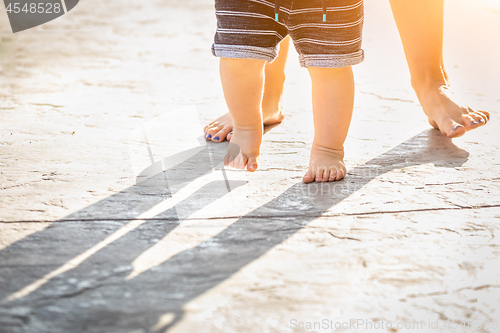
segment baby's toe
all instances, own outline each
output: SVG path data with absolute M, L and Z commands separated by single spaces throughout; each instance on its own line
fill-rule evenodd
M 224 157 L 224 160 L 223 158 L 224 165 L 229 166 L 233 167 L 232 166 L 232 165 L 236 156 L 228 154 Z
M 310 183 L 315 181 L 315 173 L 310 169 L 308 169 L 308 170 L 302 179 L 304 183 Z
M 331 182 L 337 180 L 337 173 L 338 169 L 337 168 L 333 168 L 329 170 L 329 176 L 328 181 Z
M 233 167 L 239 169 L 245 169 L 246 163 L 245 158 L 240 154 L 237 156 L 236 156 L 233 162 Z
M 316 182 L 320 182 L 327 181 L 328 179 L 328 173 L 326 169 L 327 168 L 320 167 L 322 168 L 318 168 L 317 172 L 316 170 L 316 175 L 315 180 Z
M 253 172 L 257 170 L 258 165 L 256 157 L 252 157 L 254 156 L 250 157 L 249 158 L 247 162 L 247 170 L 251 172 Z
M 338 169 L 336 173 L 336 180 L 340 180 L 344 178 L 345 176 L 345 170 L 341 169 Z

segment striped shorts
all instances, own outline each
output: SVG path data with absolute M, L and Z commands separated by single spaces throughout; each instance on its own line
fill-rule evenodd
M 337 68 L 350 66 L 360 63 L 364 57 L 364 53 L 361 47 L 364 12 L 362 0 L 215 0 L 217 27 L 211 52 L 217 57 L 255 59 L 271 62 L 277 57 L 280 42 L 289 34 L 299 55 L 301 66 L 311 67 Z

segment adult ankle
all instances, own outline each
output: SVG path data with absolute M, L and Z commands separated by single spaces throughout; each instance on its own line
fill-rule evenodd
M 412 76 L 411 81 L 411 85 L 415 92 L 419 97 L 426 93 L 427 91 L 435 89 L 444 86 L 448 85 L 448 83 L 444 76 L 429 75 L 421 77 L 416 76 Z

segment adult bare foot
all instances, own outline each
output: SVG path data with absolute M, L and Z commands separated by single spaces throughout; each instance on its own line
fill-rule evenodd
M 225 140 L 227 136 L 233 129 L 233 120 L 229 112 L 228 112 L 210 123 L 204 128 L 204 134 L 206 139 L 216 142 L 221 142 Z
M 346 168 L 343 160 L 344 154 L 343 150 L 336 150 L 320 146 L 313 144 L 310 157 L 309 168 L 303 178 L 303 183 L 320 182 L 326 182 L 340 180 L 346 175 Z
M 476 111 L 467 106 L 462 105 L 456 102 L 456 99 L 453 94 L 448 85 L 443 83 L 436 83 L 424 87 L 420 89 L 416 88 L 415 90 L 424 111 L 428 118 L 430 124 L 435 128 L 440 130 L 443 135 L 452 138 L 459 137 L 465 134 L 465 132 L 477 128 L 486 124 L 490 118 L 489 112 L 483 111 Z
M 223 142 L 226 138 L 229 142 L 233 134 L 233 121 L 230 113 L 226 113 L 209 124 L 204 128 L 205 138 L 214 142 Z M 280 110 L 273 112 L 263 112 L 263 125 L 270 125 L 277 124 L 283 122 L 284 116 Z

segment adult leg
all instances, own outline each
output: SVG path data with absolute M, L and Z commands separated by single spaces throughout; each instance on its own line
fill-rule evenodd
M 461 105 L 453 100 L 453 94 L 449 88 L 448 79 L 444 66 L 443 57 L 443 33 L 444 11 L 444 0 L 390 0 L 393 13 L 400 34 L 411 76 L 411 82 L 430 124 L 441 131 L 443 135 L 450 137 L 458 137 L 470 130 L 485 124 L 489 119 L 489 114 L 484 111 L 476 111 L 466 106 Z
M 262 113 L 264 125 L 270 125 L 278 123 L 282 121 L 284 117 L 281 111 L 281 105 L 285 75 L 284 71 L 290 42 L 290 38 L 286 37 L 280 44 L 280 50 L 276 59 L 271 63 L 266 63 L 265 68 L 265 77 L 264 92 L 262 100 Z M 231 140 L 233 128 L 233 120 L 230 113 L 228 112 L 210 123 L 204 128 L 206 138 L 215 142 L 221 142 L 226 139 Z

